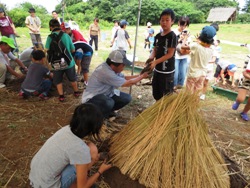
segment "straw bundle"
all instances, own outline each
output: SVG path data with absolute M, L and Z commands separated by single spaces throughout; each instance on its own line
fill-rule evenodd
M 192 188 L 196 187 L 209 188 L 230 188 L 229 177 L 227 173 L 227 168 L 221 156 L 213 145 L 208 135 L 208 128 L 199 111 L 199 102 L 195 95 L 191 95 L 186 92 L 182 92 L 177 95 L 166 96 L 147 109 L 133 120 L 121 131 L 112 138 L 110 152 L 112 156 L 112 162 L 120 169 L 123 174 L 127 174 L 133 179 L 138 179 L 140 183 L 147 187 L 176 188 Z

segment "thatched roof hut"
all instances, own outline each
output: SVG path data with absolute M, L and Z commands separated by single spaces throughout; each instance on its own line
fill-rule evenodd
M 226 8 L 216 7 L 218 8 L 214 8 L 210 10 L 207 20 L 209 22 L 225 22 L 230 21 L 230 22 L 235 20 L 236 18 L 237 9 L 232 7 Z

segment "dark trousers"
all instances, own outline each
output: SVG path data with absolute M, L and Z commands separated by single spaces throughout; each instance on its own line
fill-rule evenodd
M 45 94 L 43 95 L 48 96 L 48 92 L 50 91 L 52 85 L 52 81 L 48 79 L 47 79 L 43 80 L 43 81 L 38 90 L 34 92 L 29 92 L 22 88 L 20 89 L 28 96 L 32 96 L 38 94 Z
M 120 92 L 120 96 L 115 95 L 111 97 L 106 96 L 102 94 L 97 95 L 90 99 L 87 103 L 91 103 L 95 105 L 100 109 L 103 114 L 105 118 L 108 118 L 111 112 L 118 110 L 122 108 L 128 104 L 132 99 L 131 95 L 128 94 L 123 92 Z
M 169 74 L 165 74 L 159 73 L 155 71 L 153 75 L 152 85 L 153 95 L 154 99 L 157 100 L 161 99 L 164 95 L 167 95 L 173 93 L 174 81 L 174 73 Z
M 94 40 L 95 47 L 95 51 L 98 51 L 98 35 L 90 35 L 90 39 L 89 44 L 92 46 Z

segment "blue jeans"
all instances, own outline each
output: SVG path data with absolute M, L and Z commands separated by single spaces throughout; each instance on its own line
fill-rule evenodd
M 42 83 L 37 91 L 40 95 L 40 93 L 46 96 L 48 96 L 48 92 L 50 91 L 52 85 L 52 81 L 48 79 L 44 79 Z M 29 92 L 24 89 L 26 88 L 21 88 L 24 93 L 29 96 L 31 95 L 35 95 L 33 93 L 35 92 Z
M 180 85 L 183 86 L 184 84 L 185 79 L 187 70 L 187 58 L 183 58 L 185 59 L 175 59 L 175 67 L 174 82 L 174 86 Z
M 61 177 L 61 188 L 68 188 L 75 182 L 77 177 L 76 176 L 76 169 L 74 165 L 67 165 L 62 172 Z
M 101 94 L 97 95 L 90 99 L 87 103 L 91 103 L 95 105 L 100 109 L 104 116 L 104 118 L 108 118 L 111 112 L 117 110 L 121 109 L 122 108 L 128 104 L 132 99 L 131 95 L 128 94 L 123 92 L 120 92 L 120 96 L 115 95 L 111 97 L 105 96 L 107 95 Z

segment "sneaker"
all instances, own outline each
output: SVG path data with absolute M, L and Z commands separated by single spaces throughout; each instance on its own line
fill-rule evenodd
M 241 103 L 239 103 L 235 101 L 232 106 L 233 111 L 234 110 L 237 110 L 240 104 Z
M 246 121 L 249 121 L 249 118 L 247 114 L 243 112 L 240 113 L 242 119 Z
M 60 102 L 64 102 L 65 101 L 65 97 L 63 96 L 59 96 L 59 98 L 58 98 Z
M 39 97 L 41 100 L 48 100 L 49 98 L 49 97 L 43 94 L 40 94 Z
M 202 94 L 200 97 L 201 100 L 205 100 L 205 96 L 206 98 L 205 94 Z
M 74 91 L 74 96 L 77 97 L 79 97 L 81 93 L 82 92 L 77 91 L 75 93 Z
M 24 92 L 20 91 L 18 95 L 20 97 L 18 98 L 27 99 L 28 98 L 28 94 L 27 96 Z
M 6 87 L 6 85 L 2 83 L 0 83 L 0 88 L 2 88 Z

